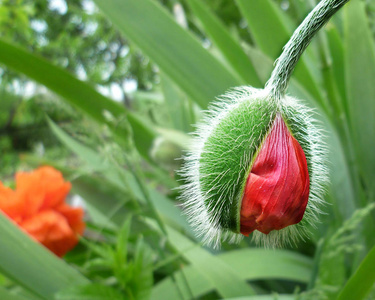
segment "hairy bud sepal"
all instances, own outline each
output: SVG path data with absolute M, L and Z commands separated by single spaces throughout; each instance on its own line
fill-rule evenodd
M 183 173 L 187 181 L 182 194 L 185 205 L 185 210 L 193 227 L 205 243 L 217 247 L 222 241 L 237 242 L 245 235 L 251 234 L 256 242 L 269 246 L 275 246 L 294 241 L 306 235 L 305 224 L 307 222 L 313 225 L 317 220 L 318 207 L 321 202 L 327 177 L 327 172 L 324 166 L 326 148 L 322 141 L 322 134 L 313 121 L 309 110 L 297 100 L 287 96 L 275 101 L 267 91 L 248 87 L 240 87 L 222 97 L 208 112 L 204 122 L 199 126 L 195 139 L 194 148 L 186 157 Z M 256 161 L 263 155 L 262 151 L 267 144 L 267 140 L 271 135 L 277 121 L 283 134 L 275 139 L 284 137 L 285 141 L 278 143 L 273 140 L 271 144 L 280 147 L 286 143 L 290 144 L 274 154 L 275 158 Z M 265 181 L 249 187 L 252 171 L 261 172 L 268 170 L 273 161 L 281 164 L 279 169 L 272 169 L 274 173 L 268 173 L 269 178 Z M 266 150 L 271 154 L 272 145 L 268 145 Z M 268 187 L 266 192 L 253 192 Z M 273 188 L 278 191 L 274 195 Z

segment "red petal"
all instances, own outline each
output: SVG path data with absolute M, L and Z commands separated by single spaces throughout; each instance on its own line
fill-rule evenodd
M 291 134 L 280 114 L 278 114 L 275 119 L 274 123 L 269 134 L 263 144 L 249 174 L 243 195 L 240 216 L 240 230 L 242 234 L 248 236 L 254 229 L 266 234 L 273 230 L 279 230 L 287 226 L 301 222 L 307 205 L 309 193 L 309 177 L 306 159 L 303 150 L 297 141 Z

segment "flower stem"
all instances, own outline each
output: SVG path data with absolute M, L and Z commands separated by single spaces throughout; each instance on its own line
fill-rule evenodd
M 276 61 L 276 65 L 269 80 L 266 84 L 266 90 L 267 88 L 277 101 L 285 94 L 288 84 L 291 75 L 300 57 L 309 44 L 311 40 L 321 27 L 323 27 L 328 21 L 348 0 L 322 0 L 308 15 L 301 24 L 295 31 L 289 41 L 284 47 L 281 55 Z

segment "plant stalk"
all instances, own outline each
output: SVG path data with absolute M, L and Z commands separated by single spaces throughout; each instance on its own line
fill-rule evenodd
M 313 37 L 343 5 L 347 3 L 350 0 L 322 0 L 307 16 L 298 28 L 294 32 L 288 43 L 284 46 L 283 51 L 279 58 L 276 61 L 276 65 L 265 88 L 270 91 L 271 95 L 277 100 L 284 96 L 289 82 L 290 77 L 299 59 L 304 51 L 310 43 Z

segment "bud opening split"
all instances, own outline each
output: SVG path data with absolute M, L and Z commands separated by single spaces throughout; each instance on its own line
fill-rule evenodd
M 204 123 L 199 128 L 195 141 L 195 147 L 186 158 L 184 173 L 188 183 L 184 187 L 182 196 L 185 201 L 185 210 L 198 235 L 208 244 L 218 247 L 223 239 L 236 243 L 244 236 L 251 234 L 256 242 L 269 246 L 276 246 L 295 241 L 300 237 L 306 235 L 305 223 L 313 224 L 317 221 L 318 207 L 321 202 L 327 178 L 327 171 L 324 163 L 326 150 L 320 129 L 315 125 L 308 108 L 295 99 L 287 96 L 277 101 L 265 90 L 248 87 L 240 87 L 228 94 L 211 110 Z

